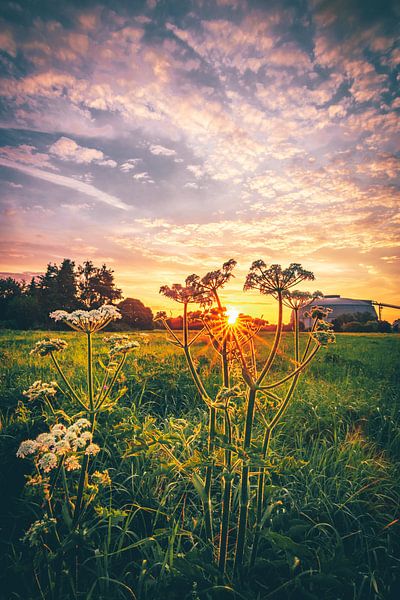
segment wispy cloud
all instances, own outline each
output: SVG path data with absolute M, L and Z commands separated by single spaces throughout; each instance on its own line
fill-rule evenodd
M 0 157 L 0 165 L 12 169 L 18 170 L 29 176 L 37 178 L 53 184 L 69 188 L 93 198 L 98 201 L 119 209 L 125 210 L 129 210 L 130 207 L 115 196 L 102 191 L 95 187 L 87 183 L 68 177 L 36 168 Z

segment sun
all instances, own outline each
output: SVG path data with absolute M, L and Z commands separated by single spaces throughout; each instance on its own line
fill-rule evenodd
M 239 311 L 234 307 L 227 307 L 225 313 L 228 318 L 228 325 L 232 326 L 236 324 L 237 319 L 239 315 Z

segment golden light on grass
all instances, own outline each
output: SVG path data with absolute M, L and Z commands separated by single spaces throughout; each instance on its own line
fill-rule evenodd
M 236 324 L 237 319 L 239 315 L 239 311 L 234 307 L 227 307 L 226 311 L 225 313 L 228 318 L 228 325 L 233 326 Z

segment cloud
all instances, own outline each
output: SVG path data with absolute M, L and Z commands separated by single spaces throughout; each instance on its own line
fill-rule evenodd
M 147 172 L 142 172 L 135 174 L 132 176 L 134 180 L 143 183 L 152 184 L 156 183 L 155 182 L 150 176 Z
M 120 165 L 120 170 L 123 172 L 127 173 L 135 169 L 138 164 L 142 162 L 142 159 L 138 158 L 133 158 L 135 159 L 129 159 Z
M 149 147 L 150 152 L 155 155 L 160 156 L 174 156 L 176 155 L 176 151 L 172 149 L 165 147 L 161 145 L 154 145 L 154 144 Z
M 198 264 L 212 266 L 225 253 L 251 261 L 256 252 L 275 260 L 307 258 L 321 265 L 351 289 L 360 265 L 377 268 L 377 275 L 363 267 L 366 289 L 382 275 L 383 257 L 398 256 L 398 139 L 400 126 L 395 85 L 399 52 L 395 45 L 394 25 L 383 9 L 371 20 L 358 2 L 311 1 L 300 15 L 298 3 L 256 3 L 243 0 L 219 0 L 215 3 L 196 2 L 173 12 L 166 1 L 160 10 L 146 5 L 128 20 L 117 7 L 70 8 L 68 28 L 55 11 L 51 20 L 36 15 L 28 25 L 8 22 L 1 82 L 5 138 L 10 145 L 1 153 L 2 159 L 46 173 L 41 178 L 58 177 L 60 203 L 42 215 L 35 231 L 39 237 L 45 228 L 51 230 L 63 204 L 69 205 L 69 188 L 61 199 L 63 170 L 68 170 L 68 187 L 86 184 L 93 190 L 102 180 L 110 196 L 120 202 L 134 190 L 138 195 L 134 224 L 96 212 L 96 228 L 88 226 L 96 211 L 62 210 L 63 224 L 73 223 L 88 247 L 99 248 L 120 265 L 127 265 L 148 282 L 152 272 L 180 271 Z M 24 182 L 24 195 L 9 192 L 14 224 L 42 201 L 34 187 Z M 207 195 L 189 192 L 207 180 Z M 51 151 L 43 152 L 44 140 L 56 140 Z M 101 148 L 112 148 L 110 157 Z M 13 231 L 23 231 L 21 222 Z M 148 224 L 138 222 L 150 216 Z
M 130 207 L 115 196 L 102 191 L 91 185 L 72 178 L 41 170 L 37 168 L 22 164 L 0 157 L 0 165 L 9 168 L 18 170 L 28 175 L 54 184 L 72 189 L 80 193 L 82 193 L 110 206 L 124 210 L 128 210 Z
M 35 146 L 28 144 L 22 144 L 18 146 L 6 146 L 0 147 L 0 157 L 10 161 L 15 161 L 24 165 L 31 165 L 40 168 L 45 167 L 54 170 L 58 170 L 55 166 L 50 163 L 48 154 L 39 152 Z
M 196 178 L 200 178 L 204 176 L 204 168 L 200 165 L 187 165 L 187 170 L 189 170 Z
M 85 147 L 81 146 L 71 139 L 66 137 L 61 137 L 55 143 L 50 146 L 49 150 L 50 154 L 63 161 L 70 161 L 79 164 L 86 164 L 95 163 L 104 166 L 116 167 L 117 163 L 113 160 L 106 158 L 103 152 L 97 149 Z

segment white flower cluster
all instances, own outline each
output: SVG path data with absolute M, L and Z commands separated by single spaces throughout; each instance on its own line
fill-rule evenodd
M 115 306 L 109 305 L 103 305 L 100 308 L 88 311 L 82 310 L 77 310 L 70 313 L 63 310 L 57 310 L 49 314 L 56 321 L 62 321 L 67 324 L 73 329 L 78 331 L 82 331 L 86 333 L 92 333 L 101 330 L 112 321 L 122 318 L 120 311 Z
M 100 447 L 92 442 L 92 433 L 88 430 L 92 424 L 86 419 L 82 418 L 77 420 L 74 424 L 68 427 L 60 423 L 55 424 L 48 433 L 39 434 L 35 440 L 26 440 L 21 443 L 17 452 L 17 457 L 22 458 L 33 456 L 37 465 L 44 473 L 48 473 L 58 466 L 59 457 L 64 457 L 64 465 L 67 471 L 72 471 L 80 468 L 79 458 L 77 454 L 82 449 L 86 455 L 94 456 L 100 451 Z
M 135 350 L 139 348 L 140 344 L 134 340 L 129 340 L 129 337 L 126 335 L 116 335 L 105 338 L 105 342 L 110 345 L 109 353 L 111 358 L 117 355 L 126 354 Z
M 54 381 L 47 383 L 38 380 L 33 383 L 28 389 L 22 392 L 25 397 L 30 401 L 34 401 L 43 397 L 54 397 L 57 392 L 57 383 Z
M 33 523 L 28 530 L 22 539 L 23 541 L 27 542 L 32 546 L 42 545 L 42 541 L 41 536 L 48 534 L 50 530 L 55 528 L 56 524 L 56 519 L 50 518 L 46 515 L 45 515 L 42 520 L 38 520 Z
M 66 341 L 59 338 L 55 338 L 51 339 L 47 339 L 43 340 L 37 342 L 34 347 L 30 352 L 31 356 L 37 354 L 41 356 L 45 356 L 53 352 L 61 351 L 65 349 L 68 345 Z

